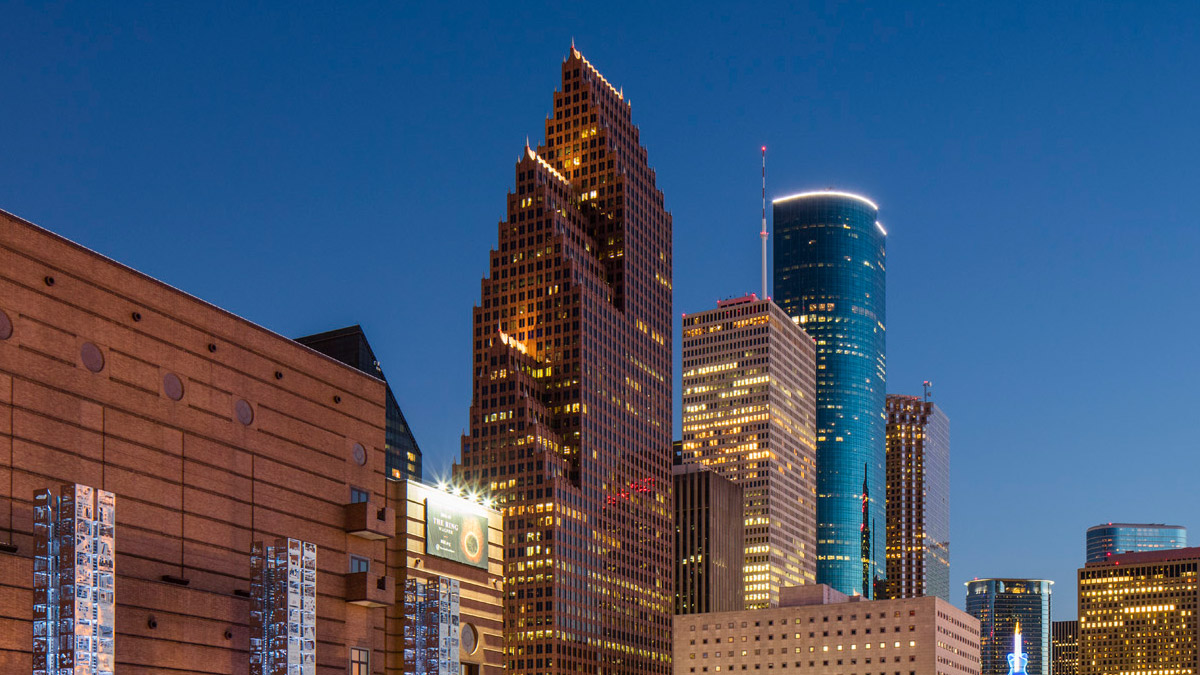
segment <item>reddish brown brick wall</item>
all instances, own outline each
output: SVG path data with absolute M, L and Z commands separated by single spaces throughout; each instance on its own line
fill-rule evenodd
M 373 672 L 384 672 L 385 611 L 345 603 L 343 578 L 350 553 L 372 559 L 372 570 L 385 570 L 386 543 L 347 535 L 342 524 L 352 485 L 368 491 L 379 506 L 385 504 L 383 383 L 14 217 L 0 211 L 0 308 L 13 324 L 11 337 L 0 339 L 0 541 L 18 545 L 17 554 L 0 553 L 0 674 L 31 671 L 31 506 L 33 490 L 75 481 L 115 492 L 117 496 L 117 662 L 121 675 L 247 672 L 249 600 L 233 593 L 249 589 L 249 553 L 252 540 L 292 536 L 318 544 L 318 673 L 345 673 L 349 646 L 371 647 Z M 104 358 L 103 370 L 91 372 L 80 355 L 85 342 L 95 344 Z M 175 373 L 185 389 L 179 402 L 164 394 L 164 376 Z M 249 426 L 240 423 L 234 410 L 238 400 L 249 402 L 255 416 Z M 359 467 L 352 457 L 355 442 L 367 448 L 367 465 Z M 189 578 L 187 588 L 161 581 L 163 574 Z

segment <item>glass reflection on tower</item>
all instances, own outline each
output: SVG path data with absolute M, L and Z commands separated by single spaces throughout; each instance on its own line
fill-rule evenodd
M 1124 553 L 1183 548 L 1187 546 L 1187 534 L 1186 527 L 1175 525 L 1143 523 L 1108 523 L 1090 527 L 1086 533 L 1086 562 L 1100 562 L 1111 556 Z
M 115 668 L 115 500 L 113 493 L 78 484 L 63 486 L 59 496 L 48 490 L 36 491 L 34 500 L 33 675 L 113 675 Z
M 252 544 L 251 563 L 250 672 L 254 675 L 315 675 L 316 571 L 317 548 L 315 544 L 292 538 L 278 539 L 272 546 L 260 541 Z
M 872 598 L 875 582 L 884 576 L 884 499 L 886 346 L 885 285 L 886 231 L 877 221 L 878 207 L 864 196 L 828 191 L 798 194 L 774 200 L 774 299 L 817 343 L 817 580 L 847 594 L 859 593 Z

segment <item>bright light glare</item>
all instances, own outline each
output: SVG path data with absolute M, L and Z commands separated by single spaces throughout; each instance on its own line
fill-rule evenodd
M 772 200 L 773 204 L 796 199 L 824 196 L 834 196 L 845 197 L 857 200 L 867 204 L 877 211 L 880 209 L 875 203 L 863 196 L 847 192 L 825 190 L 823 191 L 815 191 L 800 193 L 778 198 Z

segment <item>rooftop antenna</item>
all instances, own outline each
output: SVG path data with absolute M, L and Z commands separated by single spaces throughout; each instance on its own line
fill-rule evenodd
M 762 266 L 761 270 L 762 296 L 765 300 L 768 296 L 767 273 L 767 244 L 768 236 L 765 209 L 765 160 L 766 148 L 765 145 L 761 147 L 762 153 L 762 228 L 760 233 L 762 245 Z
M 928 403 L 930 398 L 932 385 L 930 381 L 923 381 L 924 399 L 924 403 Z

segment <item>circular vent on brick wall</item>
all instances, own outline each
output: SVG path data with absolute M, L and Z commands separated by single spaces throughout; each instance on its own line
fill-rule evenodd
M 90 342 L 82 344 L 81 351 L 81 359 L 85 367 L 93 373 L 98 373 L 104 368 L 105 360 L 102 352 L 97 346 Z
M 252 406 L 245 400 L 239 399 L 235 405 L 235 411 L 238 421 L 243 425 L 249 426 L 253 421 L 254 417 L 254 412 Z
M 163 390 L 166 395 L 173 400 L 178 401 L 182 399 L 184 391 L 183 385 L 179 377 L 173 373 L 167 373 L 163 379 Z

